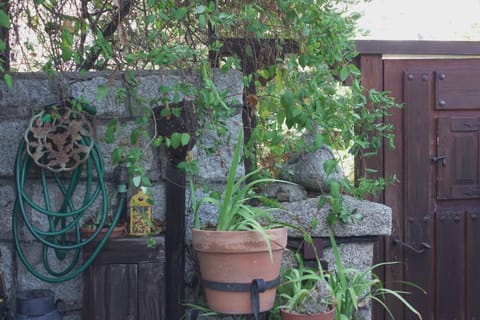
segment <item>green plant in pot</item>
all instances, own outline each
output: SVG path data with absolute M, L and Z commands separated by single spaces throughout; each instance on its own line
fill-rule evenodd
M 318 263 L 318 268 L 310 268 L 305 266 L 302 259 L 298 253 L 296 255 L 297 266 L 288 268 L 282 275 L 282 282 L 278 288 L 278 300 L 281 319 L 286 320 L 300 320 L 304 319 L 315 320 L 333 320 L 335 315 L 335 309 L 333 305 L 333 298 L 327 286 L 326 276 L 321 267 L 320 263 Z
M 335 314 L 335 320 L 353 320 L 357 319 L 357 312 L 361 304 L 367 303 L 372 300 L 376 302 L 383 307 L 391 319 L 395 319 L 393 315 L 385 301 L 385 296 L 390 296 L 396 299 L 421 320 L 422 316 L 407 300 L 404 296 L 410 293 L 407 291 L 400 291 L 385 287 L 379 277 L 375 275 L 373 271 L 379 267 L 396 263 L 394 262 L 387 262 L 376 264 L 364 270 L 360 270 L 350 267 L 345 267 L 340 256 L 339 250 L 332 232 L 330 232 L 330 239 L 335 261 L 335 270 L 331 272 L 327 275 L 328 287 L 333 297 L 336 311 Z M 425 293 L 425 291 L 418 286 L 410 282 L 403 282 L 404 285 L 418 289 Z
M 192 244 L 198 258 L 203 285 L 207 301 L 208 307 L 217 312 L 225 314 L 253 314 L 257 317 L 259 312 L 270 310 L 273 306 L 276 293 L 276 288 L 279 282 L 279 273 L 282 254 L 287 242 L 287 227 L 282 227 L 271 219 L 268 208 L 251 206 L 248 201 L 260 198 L 254 193 L 253 189 L 263 183 L 273 182 L 278 180 L 265 178 L 246 183 L 247 179 L 252 178 L 257 172 L 252 172 L 236 180 L 236 173 L 242 149 L 243 134 L 239 133 L 231 163 L 223 196 L 207 196 L 197 199 L 195 186 L 190 179 L 192 195 L 192 206 L 194 213 L 194 228 L 192 232 Z M 202 228 L 199 215 L 199 209 L 204 204 L 214 205 L 218 211 L 218 217 L 215 227 Z

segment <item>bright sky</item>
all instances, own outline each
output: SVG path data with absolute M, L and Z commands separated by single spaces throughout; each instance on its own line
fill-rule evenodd
M 480 0 L 371 0 L 371 2 L 361 5 L 355 10 L 364 14 L 359 23 L 361 27 L 371 31 L 366 39 L 389 40 L 480 40 Z

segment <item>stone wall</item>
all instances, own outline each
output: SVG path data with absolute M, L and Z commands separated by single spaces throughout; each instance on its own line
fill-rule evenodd
M 129 98 L 124 102 L 119 102 L 112 90 L 102 102 L 96 101 L 96 89 L 98 85 L 106 84 L 119 88 L 124 87 L 125 83 L 121 74 L 115 75 L 108 73 L 93 73 L 82 76 L 74 74 L 66 75 L 61 78 L 50 79 L 44 74 L 14 74 L 14 89 L 9 89 L 0 84 L 0 174 L 0 208 L 4 208 L 0 215 L 0 270 L 4 276 L 12 308 L 16 290 L 43 288 L 54 290 L 57 299 L 62 299 L 66 305 L 65 320 L 79 320 L 82 306 L 82 278 L 78 277 L 67 282 L 55 284 L 40 281 L 27 271 L 17 256 L 12 238 L 12 213 L 15 200 L 15 184 L 13 170 L 17 146 L 22 138 L 29 119 L 44 106 L 56 101 L 61 96 L 81 97 L 97 107 L 95 126 L 98 142 L 105 158 L 107 184 L 112 185 L 113 169 L 109 156 L 113 146 L 106 144 L 103 137 L 107 125 L 114 115 L 129 126 L 134 122 Z M 228 122 L 230 136 L 221 137 L 223 143 L 219 148 L 214 131 L 206 131 L 199 141 L 200 148 L 195 147 L 194 154 L 200 161 L 200 177 L 205 184 L 221 190 L 225 181 L 234 146 L 235 138 L 242 126 L 241 108 Z M 338 226 L 335 231 L 338 236 L 345 239 L 355 236 L 371 236 L 389 234 L 391 227 L 391 210 L 381 205 L 358 201 L 348 198 L 347 202 L 359 209 L 364 219 L 355 224 Z M 155 200 L 154 214 L 159 218 L 165 217 L 165 185 L 162 174 L 165 157 L 161 150 L 148 150 L 143 163 L 152 181 Z M 156 99 L 160 86 L 186 81 L 180 74 L 169 72 L 138 73 L 138 94 L 149 100 Z M 306 225 L 314 215 L 322 222 L 328 208 L 320 210 L 316 207 L 317 199 L 289 199 L 293 202 L 284 203 L 287 210 L 281 210 L 275 213 L 278 218 L 287 219 L 292 216 L 288 212 L 293 212 L 296 221 Z M 343 244 L 339 246 L 346 265 L 361 268 L 367 267 L 372 263 L 373 241 Z M 225 74 L 218 72 L 215 77 L 215 81 L 221 90 L 229 90 L 230 104 L 241 105 L 243 88 L 242 73 L 232 72 Z M 37 265 L 41 263 L 39 253 L 42 247 L 27 234 L 23 240 L 32 256 L 38 255 Z M 320 223 L 317 229 L 311 231 L 313 236 L 327 237 L 326 226 Z M 219 150 L 214 154 L 206 154 L 204 146 L 214 146 Z M 331 250 L 325 249 L 325 257 L 333 266 Z M 206 210 L 204 220 L 211 218 L 213 213 Z M 186 80 L 195 83 L 199 80 L 194 77 Z M 291 236 L 295 237 L 295 230 L 290 230 Z M 244 174 L 240 168 L 238 175 Z M 186 202 L 190 198 L 187 191 Z M 370 313 L 367 309 L 367 320 Z M 187 240 L 189 234 L 187 226 Z
M 16 254 L 12 236 L 12 215 L 16 194 L 15 188 L 14 167 L 16 151 L 27 127 L 29 119 L 46 105 L 57 102 L 59 98 L 64 96 L 81 97 L 97 108 L 97 115 L 95 119 L 96 138 L 105 159 L 105 175 L 107 185 L 112 186 L 114 168 L 110 159 L 110 153 L 114 146 L 105 143 L 104 134 L 106 127 L 113 117 L 117 117 L 130 128 L 136 117 L 130 112 L 135 106 L 130 105 L 131 98 L 119 103 L 114 90 L 110 90 L 105 99 L 100 102 L 96 99 L 97 86 L 107 84 L 115 88 L 125 87 L 126 83 L 122 74 L 100 73 L 93 73 L 82 76 L 75 74 L 67 74 L 57 78 L 50 78 L 41 73 L 28 73 L 23 74 L 14 74 L 14 88 L 8 89 L 0 82 L 0 207 L 2 211 L 0 215 L 0 269 L 5 279 L 10 305 L 14 309 L 14 298 L 16 290 L 49 289 L 54 290 L 56 299 L 62 299 L 65 303 L 66 313 L 63 319 L 67 320 L 80 319 L 80 312 L 82 305 L 82 276 L 66 282 L 54 284 L 41 281 L 27 271 Z M 172 72 L 146 72 L 137 74 L 138 85 L 137 90 L 138 95 L 150 101 L 161 98 L 159 91 L 160 85 L 169 86 L 187 81 L 198 85 L 198 77 L 185 78 L 183 74 Z M 165 185 L 162 174 L 162 166 L 165 162 L 164 153 L 157 149 L 148 149 L 144 156 L 143 163 L 153 184 L 154 199 L 155 203 L 153 210 L 157 218 L 163 219 L 165 213 Z M 235 104 L 241 103 L 243 86 L 241 72 L 232 72 L 225 74 L 216 71 L 214 79 L 220 90 L 229 90 L 231 99 Z M 42 247 L 26 230 L 21 229 L 22 241 L 25 245 L 25 251 L 37 268 L 41 265 L 41 254 Z M 36 180 L 30 188 L 40 190 Z M 216 170 L 209 167 L 204 169 L 212 173 Z M 40 191 L 37 197 L 41 197 Z

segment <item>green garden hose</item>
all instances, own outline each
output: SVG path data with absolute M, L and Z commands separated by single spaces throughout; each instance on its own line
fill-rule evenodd
M 65 159 L 58 149 L 48 145 L 49 151 L 40 153 L 36 159 L 28 148 L 37 147 L 37 142 L 32 143 L 25 139 L 20 142 L 17 152 L 14 170 L 17 196 L 13 212 L 12 225 L 13 237 L 18 255 L 28 271 L 43 281 L 55 283 L 71 280 L 87 269 L 101 251 L 120 218 L 126 199 L 126 178 L 118 182 L 118 196 L 117 208 L 107 232 L 103 238 L 99 240 L 92 254 L 80 261 L 82 248 L 94 240 L 106 224 L 109 207 L 109 201 L 104 178 L 104 168 L 103 157 L 97 144 L 85 131 L 78 129 L 74 138 L 76 145 L 83 152 L 80 156 L 76 153 L 74 160 L 78 162 L 73 168 L 65 170 L 65 164 L 72 159 Z M 28 239 L 20 240 L 26 229 L 34 239 L 43 244 L 42 265 L 30 262 L 23 246 L 30 245 Z M 97 217 L 98 228 L 88 239 L 81 239 L 80 226 L 86 215 L 91 215 L 92 209 Z M 64 159 L 60 167 L 55 161 L 56 168 L 52 169 L 41 164 L 52 163 L 53 153 L 60 159 Z M 47 119 L 47 109 L 51 109 L 51 104 L 38 119 Z M 41 196 L 35 185 L 36 180 L 41 183 Z M 87 153 L 85 146 L 91 146 Z M 53 266 L 53 259 L 57 260 Z M 22 224 L 27 228 L 22 228 Z

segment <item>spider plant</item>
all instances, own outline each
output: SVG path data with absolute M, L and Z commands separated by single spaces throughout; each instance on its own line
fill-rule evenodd
M 216 231 L 238 231 L 255 230 L 264 233 L 264 230 L 280 225 L 273 221 L 269 213 L 270 209 L 263 207 L 256 207 L 249 204 L 252 200 L 258 199 L 262 200 L 262 196 L 255 193 L 254 189 L 261 184 L 275 182 L 279 182 L 279 180 L 268 178 L 253 179 L 251 182 L 247 182 L 252 178 L 256 177 L 260 170 L 256 170 L 247 174 L 236 180 L 236 174 L 242 151 L 243 141 L 243 133 L 241 131 L 237 139 L 223 195 L 216 193 L 212 193 L 208 196 L 197 199 L 195 192 L 195 186 L 191 178 L 190 180 L 192 208 L 194 213 L 194 224 L 195 228 L 200 229 L 201 225 L 199 214 L 200 207 L 205 204 L 210 204 L 215 206 L 218 210 L 218 218 L 216 224 Z M 291 182 L 281 181 L 287 184 Z
M 363 271 L 353 268 L 346 268 L 343 264 L 332 232 L 330 232 L 330 239 L 335 260 L 335 264 L 336 270 L 327 275 L 328 282 L 328 286 L 333 296 L 336 311 L 335 316 L 335 320 L 348 320 L 355 319 L 356 312 L 360 303 L 366 301 L 372 300 L 378 302 L 386 311 L 389 315 L 391 319 L 395 319 L 391 311 L 385 301 L 385 297 L 389 295 L 396 298 L 421 320 L 421 314 L 403 297 L 411 292 L 405 291 L 399 291 L 384 287 L 382 282 L 377 275 L 373 273 L 374 269 L 387 265 L 395 264 L 397 262 L 387 262 L 376 264 Z M 402 282 L 406 285 L 414 287 L 424 292 L 420 287 L 410 282 Z
M 277 289 L 279 301 L 279 308 L 290 312 L 294 312 L 300 314 L 317 314 L 324 313 L 331 310 L 333 301 L 330 293 L 327 288 L 325 275 L 319 262 L 317 269 L 311 268 L 304 266 L 303 260 L 298 252 L 295 256 L 298 267 L 290 267 L 282 273 L 282 282 Z

